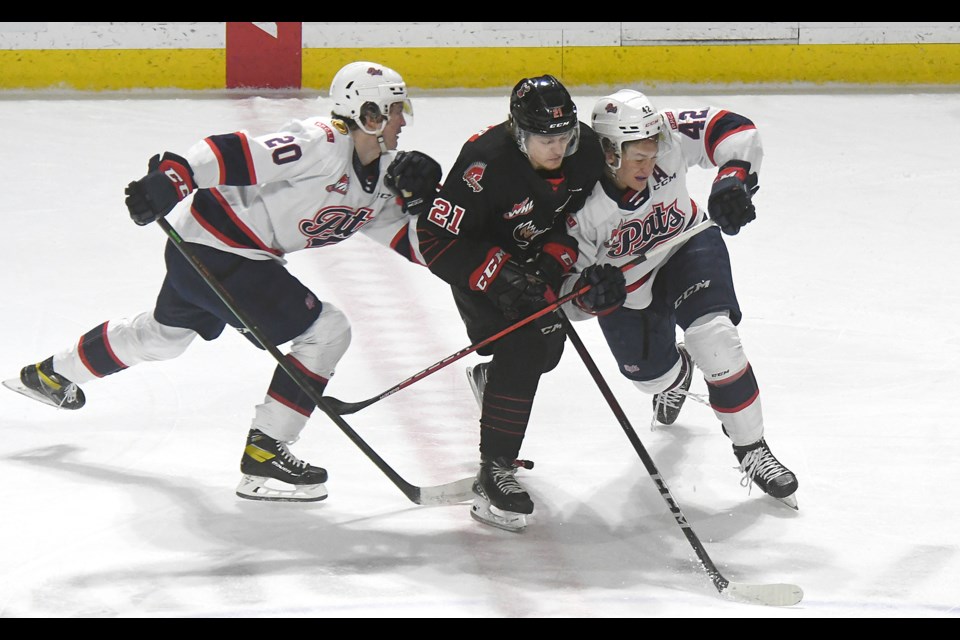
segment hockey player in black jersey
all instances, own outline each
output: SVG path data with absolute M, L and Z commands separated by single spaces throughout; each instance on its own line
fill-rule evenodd
M 604 170 L 603 154 L 595 132 L 578 120 L 576 107 L 565 87 L 551 75 L 521 79 L 511 92 L 509 119 L 478 134 L 465 143 L 430 211 L 421 216 L 418 223 L 419 248 L 430 270 L 449 284 L 471 341 L 481 341 L 543 307 L 577 259 L 577 243 L 565 232 L 565 216 L 580 209 Z M 478 520 L 507 530 L 522 531 L 535 504 L 515 478 L 515 467 L 541 375 L 555 368 L 562 354 L 565 334 L 556 314 L 547 314 L 477 351 L 481 355 L 492 355 L 492 360 L 467 371 L 481 406 L 480 468 L 474 490 L 477 495 L 471 514 Z M 581 274 L 594 285 L 580 302 L 596 312 L 619 305 L 625 297 L 622 274 L 617 268 L 595 266 Z

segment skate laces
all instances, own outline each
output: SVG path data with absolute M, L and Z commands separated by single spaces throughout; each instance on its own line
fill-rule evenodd
M 498 488 L 505 494 L 509 494 L 526 493 L 515 477 L 516 468 L 512 467 L 507 467 L 494 463 L 491 467 L 491 474 Z
M 308 463 L 297 458 L 289 449 L 287 443 L 280 441 L 276 441 L 278 453 L 286 461 L 294 467 L 303 468 L 305 469 L 308 465 Z
M 77 399 L 77 395 L 78 387 L 76 383 L 71 383 L 67 385 L 64 391 L 64 399 L 60 403 L 61 405 L 65 403 L 75 403 Z
M 679 386 L 677 387 L 660 393 L 655 395 L 656 402 L 654 407 L 650 425 L 652 430 L 655 430 L 657 423 L 657 417 L 665 407 L 675 410 L 679 409 L 685 397 L 706 406 L 710 406 L 708 396 L 704 394 L 694 393 Z
M 746 453 L 740 463 L 739 470 L 744 474 L 740 482 L 741 486 L 748 488 L 748 496 L 752 487 L 752 481 L 756 476 L 767 482 L 782 474 L 786 469 L 773 455 L 766 446 L 761 445 L 757 448 Z

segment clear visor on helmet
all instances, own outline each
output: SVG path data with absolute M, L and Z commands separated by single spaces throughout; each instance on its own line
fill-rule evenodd
M 374 102 L 366 102 L 361 106 L 359 118 L 357 123 L 361 130 L 368 134 L 375 135 L 382 133 L 389 119 L 402 116 L 407 126 L 413 126 L 413 108 L 410 99 L 406 98 L 401 101 L 378 105 Z M 375 127 L 371 129 L 367 125 L 368 121 L 374 123 Z
M 601 137 L 601 144 L 605 153 L 613 155 L 613 162 L 608 162 L 608 166 L 614 171 L 620 168 L 624 158 L 631 161 L 639 162 L 651 160 L 655 161 L 670 150 L 670 137 L 662 129 L 659 133 L 647 138 L 625 138 L 612 139 L 608 137 Z M 655 144 L 655 149 L 650 145 L 640 145 L 635 143 L 646 140 Z
M 543 147 L 555 146 L 564 149 L 564 157 L 570 156 L 577 151 L 579 143 L 579 126 L 575 126 L 567 130 L 556 134 L 546 134 L 531 132 L 525 130 L 521 128 L 517 127 L 517 142 L 521 151 L 526 155 L 529 155 L 529 149 L 530 145 L 537 145 Z

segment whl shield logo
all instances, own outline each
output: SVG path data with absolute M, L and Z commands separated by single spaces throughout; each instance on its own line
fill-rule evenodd
M 335 184 L 326 186 L 326 192 L 336 192 L 346 196 L 348 190 L 349 184 L 349 177 L 344 173 L 338 180 Z
M 521 216 L 530 214 L 534 210 L 534 205 L 528 196 L 523 202 L 513 205 L 511 210 L 503 215 L 504 219 L 509 220 Z

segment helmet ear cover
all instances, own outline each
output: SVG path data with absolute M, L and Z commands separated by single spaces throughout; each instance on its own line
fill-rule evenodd
M 549 75 L 521 79 L 511 92 L 509 125 L 519 149 L 527 155 L 527 141 L 531 135 L 547 136 L 568 135 L 570 139 L 567 144 L 565 156 L 569 156 L 577 151 L 579 140 L 579 121 L 577 117 L 577 108 L 565 87 L 554 77 Z

